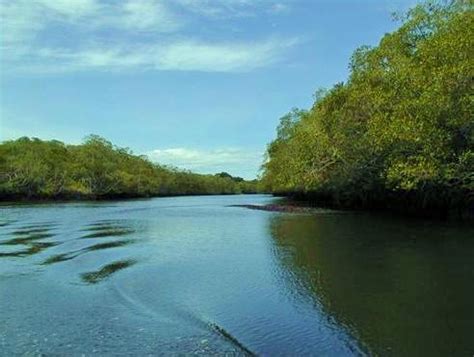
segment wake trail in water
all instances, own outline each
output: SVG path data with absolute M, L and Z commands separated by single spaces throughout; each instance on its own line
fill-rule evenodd
M 253 352 L 233 335 L 221 326 L 194 312 L 185 309 L 172 302 L 160 300 L 160 305 L 163 311 L 159 313 L 155 309 L 140 301 L 138 297 L 132 295 L 126 292 L 115 282 L 113 288 L 115 295 L 121 300 L 122 304 L 137 314 L 163 322 L 175 324 L 180 320 L 188 325 L 211 333 L 216 334 L 243 352 L 246 356 L 256 356 L 256 353 Z

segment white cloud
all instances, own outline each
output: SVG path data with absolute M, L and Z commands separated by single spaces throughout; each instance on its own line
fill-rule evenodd
M 124 31 L 143 30 L 154 32 L 168 32 L 177 30 L 182 22 L 168 9 L 163 0 L 132 0 L 108 2 L 96 0 L 0 0 L 0 17 L 2 21 L 0 28 L 2 36 L 2 43 L 16 43 L 34 39 L 37 35 L 51 24 L 61 23 L 68 28 L 89 32 L 92 37 L 95 31 L 107 29 L 116 29 Z
M 223 171 L 228 171 L 232 174 L 233 170 L 240 172 L 247 178 L 254 178 L 256 175 L 261 164 L 263 155 L 261 151 L 255 151 L 238 148 L 224 148 L 212 150 L 200 150 L 185 148 L 170 148 L 168 149 L 157 149 L 147 153 L 148 157 L 152 160 L 161 164 L 170 165 L 185 169 L 189 169 L 192 171 L 204 173 L 215 173 Z
M 270 12 L 275 13 L 284 13 L 289 11 L 289 7 L 288 4 L 280 3 L 274 3 L 270 8 Z
M 123 29 L 157 32 L 171 32 L 181 28 L 181 20 L 171 12 L 162 0 L 126 0 L 114 15 L 112 10 L 112 16 L 99 20 L 99 25 L 108 24 Z
M 86 16 L 97 14 L 100 8 L 96 0 L 18 0 L 14 1 L 8 0 L 0 0 L 0 19 L 1 21 L 0 30 L 2 46 L 20 43 L 31 42 L 47 25 L 50 21 L 66 22 L 71 24 L 77 22 L 77 20 Z
M 68 16 L 77 17 L 86 15 L 94 13 L 98 11 L 99 9 L 98 3 L 94 0 L 31 0 L 28 2 L 30 7 L 32 6 L 39 5 L 54 11 L 61 15 Z
M 42 28 L 42 24 L 38 20 L 38 14 L 31 8 L 23 6 L 21 2 L 5 2 L 0 2 L 0 38 L 2 47 L 8 46 L 25 41 L 30 41 L 34 34 Z
M 208 17 L 226 19 L 237 17 L 255 17 L 260 12 L 274 14 L 286 12 L 291 8 L 287 1 L 287 3 L 270 0 L 173 0 L 173 3 L 178 5 L 187 10 Z
M 249 70 L 267 65 L 278 59 L 284 50 L 296 43 L 296 40 L 282 41 L 271 40 L 262 42 L 250 43 L 209 44 L 196 42 L 187 42 L 175 43 L 165 48 L 158 56 L 156 66 L 163 69 L 182 70 L 219 71 L 244 71 Z
M 224 18 L 234 17 L 253 16 L 255 13 L 255 8 L 266 1 L 246 0 L 174 0 L 174 2 L 187 10 L 204 16 Z
M 277 41 L 273 39 L 254 43 L 208 43 L 196 41 L 184 41 L 165 44 L 158 44 L 131 46 L 99 46 L 73 51 L 68 50 L 43 48 L 31 54 L 31 60 L 26 64 L 17 67 L 18 70 L 49 73 L 54 72 L 65 72 L 91 70 L 99 70 L 118 71 L 135 69 L 146 70 L 204 71 L 209 72 L 238 72 L 247 71 L 270 64 L 279 59 L 287 48 L 297 43 L 297 39 Z
M 186 24 L 185 15 L 176 12 L 180 6 L 201 14 L 215 12 L 238 15 L 243 10 L 253 9 L 260 1 L 240 0 L 133 0 L 115 1 L 93 0 L 0 0 L 0 14 L 2 23 L 0 27 L 2 62 L 10 71 L 49 73 L 97 70 L 105 71 L 136 70 L 170 70 L 224 72 L 248 71 L 280 61 L 287 49 L 298 43 L 296 39 L 269 37 L 265 39 L 250 41 L 203 40 L 181 31 Z

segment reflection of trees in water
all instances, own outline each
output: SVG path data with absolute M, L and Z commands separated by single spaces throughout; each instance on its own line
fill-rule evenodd
M 282 277 L 292 296 L 299 299 L 311 299 L 317 308 L 320 304 L 339 324 L 347 327 L 371 353 L 386 355 L 459 355 L 472 353 L 474 346 L 470 336 L 474 328 L 474 311 L 470 302 L 474 299 L 474 265 L 472 258 L 474 251 L 474 243 L 468 236 L 473 233 L 467 228 L 423 223 L 419 221 L 405 221 L 366 215 L 337 215 L 303 216 L 278 215 L 273 218 L 270 225 L 271 234 L 276 243 L 275 254 L 281 266 Z
M 40 253 L 49 248 L 56 246 L 58 242 L 44 242 L 41 240 L 53 237 L 54 235 L 51 231 L 54 225 L 50 223 L 40 223 L 36 224 L 32 224 L 21 226 L 8 234 L 0 236 L 0 257 L 11 258 L 19 258 L 31 256 Z M 22 247 L 21 250 L 10 250 L 4 251 L 3 249 L 7 247 L 18 247 L 16 246 Z M 6 222 L 7 224 L 0 225 L 3 227 L 8 226 L 11 222 Z
M 107 278 L 116 272 L 129 267 L 137 263 L 135 260 L 130 259 L 128 260 L 124 260 L 116 261 L 112 263 L 106 265 L 97 270 L 81 274 L 81 277 L 84 282 L 91 284 L 95 284 Z
M 52 247 L 57 247 L 58 254 L 48 254 L 40 264 L 45 267 L 54 264 L 66 262 L 77 258 L 85 254 L 93 252 L 97 253 L 114 248 L 123 248 L 137 241 L 133 239 L 123 239 L 127 236 L 135 233 L 135 229 L 127 224 L 127 220 L 99 220 L 87 225 L 81 230 L 84 234 L 75 238 L 70 238 L 67 234 L 55 232 L 53 228 L 59 224 L 52 222 L 43 222 L 31 224 L 22 224 L 0 236 L 0 258 L 24 258 L 41 253 L 48 253 Z M 132 266 L 136 263 L 136 259 L 120 259 L 104 265 L 99 269 L 80 274 L 81 279 L 85 282 L 92 284 L 98 283 L 109 277 L 114 273 Z M 80 248 L 71 249 L 71 245 L 62 245 L 71 240 L 82 240 L 86 239 L 89 244 Z M 100 261 L 105 261 L 109 259 L 109 255 L 97 258 Z M 38 262 L 30 260 L 31 265 Z M 53 239 L 53 241 L 42 241 L 46 239 Z M 15 249 L 19 245 L 21 250 Z

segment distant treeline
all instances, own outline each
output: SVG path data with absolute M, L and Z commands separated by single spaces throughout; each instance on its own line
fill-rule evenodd
M 175 195 L 255 193 L 257 181 L 248 181 L 223 173 L 215 175 L 203 175 L 164 166 L 151 162 L 144 156 L 137 156 L 127 149 L 117 147 L 99 136 L 91 135 L 80 145 L 67 145 L 57 140 L 45 141 L 35 138 L 24 137 L 17 140 L 7 141 L 0 144 L 0 199 L 12 199 L 57 198 L 61 199 L 139 197 Z
M 377 47 L 361 47 L 354 52 L 350 64 L 350 75 L 346 83 L 339 83 L 329 90 L 321 90 L 316 93 L 313 107 L 309 110 L 295 109 L 283 117 L 277 130 L 277 138 L 267 147 L 267 159 L 263 167 L 263 183 L 267 190 L 306 198 L 340 207 L 387 208 L 443 214 L 456 210 L 472 213 L 474 202 L 474 24 L 473 0 L 426 3 L 415 7 L 406 14 L 398 17 L 401 22 L 399 29 L 384 36 Z

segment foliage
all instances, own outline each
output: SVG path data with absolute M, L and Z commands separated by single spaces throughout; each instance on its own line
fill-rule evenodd
M 275 192 L 311 193 L 329 197 L 333 202 L 356 204 L 385 200 L 389 197 L 411 197 L 423 207 L 439 201 L 461 201 L 472 204 L 474 188 L 474 121 L 473 88 L 474 64 L 472 57 L 474 46 L 474 23 L 473 2 L 469 0 L 422 4 L 415 7 L 401 17 L 402 23 L 398 30 L 383 37 L 378 46 L 372 48 L 364 46 L 355 51 L 350 62 L 350 75 L 346 83 L 339 83 L 329 90 L 316 93 L 314 106 L 308 111 L 294 110 L 281 119 L 276 139 L 268 145 L 266 161 L 263 166 L 263 183 L 267 190 Z
M 220 175 L 202 175 L 163 166 L 150 162 L 146 157 L 134 155 L 130 150 L 117 147 L 105 139 L 91 134 L 82 145 L 68 145 L 56 140 L 48 141 L 24 137 L 17 140 L 3 142 L 0 146 L 0 198 L 82 198 L 141 197 L 160 195 L 252 193 L 256 191 L 256 182 Z

